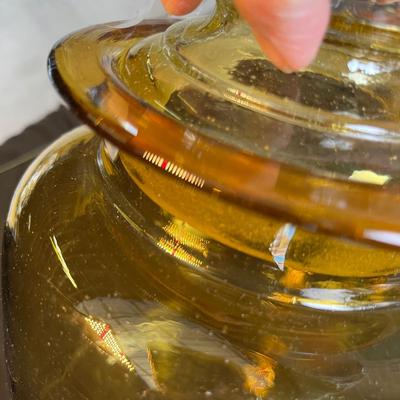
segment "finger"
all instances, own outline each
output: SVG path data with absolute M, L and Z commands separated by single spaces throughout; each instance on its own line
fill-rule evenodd
M 161 0 L 167 12 L 173 15 L 183 15 L 188 13 L 192 11 L 200 4 L 202 0 Z
M 242 16 L 249 22 L 262 49 L 277 67 L 287 72 L 301 69 L 309 65 L 316 56 L 329 22 L 330 12 L 330 0 L 235 0 L 238 9 Z
M 399 0 L 373 0 L 378 4 L 385 5 L 390 4 L 399 3 Z

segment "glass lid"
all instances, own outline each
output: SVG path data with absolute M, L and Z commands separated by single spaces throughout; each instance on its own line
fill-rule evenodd
M 317 58 L 309 68 L 300 72 L 287 74 L 276 69 L 264 56 L 246 23 L 241 19 L 229 0 L 220 0 L 214 15 L 187 20 L 146 21 L 135 27 L 126 22 L 95 26 L 70 35 L 55 46 L 49 58 L 49 71 L 60 92 L 81 118 L 129 154 L 141 158 L 194 186 L 301 225 L 312 230 L 319 229 L 353 238 L 396 246 L 400 246 L 400 211 L 397 205 L 400 199 L 400 99 L 398 95 L 400 86 L 400 14 L 397 2 L 335 1 L 330 27 Z

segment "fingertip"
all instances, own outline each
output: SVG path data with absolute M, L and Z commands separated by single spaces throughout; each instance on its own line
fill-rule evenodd
M 194 10 L 200 4 L 202 0 L 161 0 L 163 4 L 164 7 L 169 14 L 179 16 L 187 14 Z
M 262 50 L 267 57 L 277 68 L 286 73 L 291 73 L 299 69 L 294 66 L 290 65 L 283 55 L 276 49 L 274 47 L 269 41 L 258 35 L 257 35 L 255 31 L 255 36 Z
M 330 0 L 324 0 L 239 0 L 235 0 L 237 7 L 244 18 L 249 22 L 262 49 L 269 58 L 276 66 L 284 71 L 294 71 L 306 68 L 315 58 L 329 22 L 330 12 Z

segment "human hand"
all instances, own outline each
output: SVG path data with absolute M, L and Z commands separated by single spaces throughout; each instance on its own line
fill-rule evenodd
M 235 0 L 236 7 L 244 19 L 248 21 L 262 49 L 269 58 L 277 67 L 286 72 L 294 71 L 304 68 L 311 63 L 317 53 L 329 22 L 330 12 L 330 0 Z M 176 15 L 183 15 L 193 10 L 200 4 L 202 0 L 161 0 L 169 13 Z

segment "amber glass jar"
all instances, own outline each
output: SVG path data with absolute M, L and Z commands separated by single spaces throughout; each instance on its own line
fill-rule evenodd
M 335 3 L 331 25 L 316 61 L 305 71 L 287 75 L 274 68 L 261 52 L 249 29 L 228 1 L 219 1 L 214 15 L 187 21 L 148 21 L 136 26 L 123 23 L 98 26 L 73 34 L 56 45 L 49 58 L 49 72 L 64 98 L 89 126 L 70 132 L 48 149 L 29 167 L 16 192 L 8 216 L 4 263 L 4 280 L 9 369 L 16 399 L 269 399 L 394 399 L 400 390 L 398 344 L 400 243 L 399 180 L 399 36 L 397 3 L 381 5 L 364 1 L 344 1 Z

